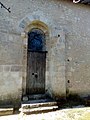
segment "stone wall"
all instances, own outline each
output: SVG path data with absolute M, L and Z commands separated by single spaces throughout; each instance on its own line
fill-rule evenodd
M 22 92 L 22 41 L 20 36 L 16 34 L 12 33 L 8 33 L 10 32 L 5 30 L 0 29 L 1 30 L 0 33 L 0 105 L 6 104 L 10 105 L 8 104 L 13 104 L 15 106 L 20 104 Z
M 47 60 L 46 83 L 46 91 L 52 96 L 58 97 L 58 98 L 62 96 L 66 97 L 66 90 L 68 94 L 78 94 L 81 96 L 86 96 L 90 95 L 90 72 L 89 74 L 90 68 L 90 39 L 89 41 L 90 35 L 90 14 L 89 16 L 90 9 L 88 5 L 74 4 L 72 2 L 65 0 L 66 1 L 60 0 L 38 0 L 40 1 L 32 0 L 21 0 L 17 1 L 19 0 L 8 1 L 4 0 L 0 2 L 3 2 L 8 8 L 8 5 L 11 9 L 11 13 L 8 13 L 4 8 L 0 8 L 0 101 L 5 101 L 9 102 L 11 99 L 11 102 L 15 101 L 15 99 L 19 101 L 21 100 L 22 92 L 22 88 L 23 86 L 25 90 L 25 71 L 23 71 L 24 66 L 23 65 L 23 56 L 24 48 L 23 46 L 24 42 L 21 36 L 21 33 L 25 32 L 26 27 L 34 20 L 38 20 L 43 22 L 44 23 L 48 26 L 49 34 L 49 39 L 47 43 L 48 49 Z

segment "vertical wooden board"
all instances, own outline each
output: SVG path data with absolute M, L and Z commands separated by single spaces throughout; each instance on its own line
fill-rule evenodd
M 35 81 L 33 74 L 34 72 L 35 74 L 36 69 L 35 65 L 36 61 L 35 63 L 36 58 L 35 60 L 35 56 L 36 55 L 32 54 L 32 52 L 28 52 L 28 56 L 27 67 L 27 78 L 26 87 L 27 87 L 26 90 L 28 95 L 33 89 L 33 88 Z
M 37 53 L 37 57 L 36 70 L 38 75 L 37 80 L 37 90 L 42 93 L 44 93 L 45 89 L 45 66 L 46 60 L 45 62 L 46 57 L 45 59 L 45 53 L 44 52 L 42 53 Z

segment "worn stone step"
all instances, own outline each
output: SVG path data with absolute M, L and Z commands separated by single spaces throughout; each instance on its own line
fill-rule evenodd
M 57 102 L 51 101 L 53 102 L 49 101 L 51 102 L 47 101 L 49 102 L 42 102 L 38 103 L 40 102 L 36 103 L 35 102 L 34 100 L 32 104 L 32 101 L 29 102 L 31 103 L 23 104 L 20 106 L 24 109 L 36 108 L 41 107 L 48 107 L 46 106 L 50 107 L 48 106 L 53 106 L 57 105 Z
M 12 108 L 0 108 L 0 116 L 5 115 L 9 115 L 13 114 L 14 109 Z
M 26 96 L 26 98 L 22 101 L 21 108 L 18 110 L 21 111 L 23 113 L 28 114 L 39 113 L 53 111 L 58 109 L 57 102 L 52 99 L 44 94 L 37 94 L 39 95 L 34 95 Z
M 36 94 L 34 95 L 30 95 L 28 96 L 29 100 L 34 100 L 45 99 L 47 96 L 44 94 Z
M 34 99 L 26 101 L 22 101 L 22 105 L 23 104 L 27 103 L 26 104 L 36 103 L 40 103 L 49 102 L 53 102 L 53 99 L 49 98 L 46 98 L 42 99 L 36 99 L 32 100 Z
M 29 95 L 23 96 L 22 100 L 24 101 L 33 100 L 46 99 L 47 97 L 47 95 L 45 94 L 36 94 L 32 95 Z
M 29 109 L 22 109 L 21 107 L 20 111 L 25 114 L 32 114 L 35 113 L 33 114 L 46 112 L 57 110 L 58 108 L 58 106 L 50 106 L 48 107 L 41 107 Z

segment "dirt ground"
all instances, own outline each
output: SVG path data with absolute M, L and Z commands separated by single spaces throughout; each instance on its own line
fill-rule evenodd
M 63 109 L 52 112 L 38 114 L 26 115 L 21 114 L 23 113 L 12 115 L 4 116 L 0 116 L 0 120 L 90 120 L 90 107 L 84 107 L 82 108 L 72 108 L 68 109 L 70 108 L 66 109 Z

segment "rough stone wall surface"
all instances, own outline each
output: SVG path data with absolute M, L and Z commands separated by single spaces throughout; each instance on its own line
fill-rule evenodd
M 87 6 L 79 4 L 73 4 L 71 1 L 55 0 L 12 0 L 14 1 L 6 0 L 0 1 L 7 6 L 11 7 L 11 13 L 8 13 L 4 8 L 0 8 L 0 90 L 0 100 L 2 100 L 2 102 L 5 98 L 7 101 L 12 98 L 20 99 L 22 92 L 22 69 L 23 63 L 22 65 L 23 55 L 23 41 L 21 37 L 21 34 L 24 30 L 28 22 L 28 20 L 34 18 L 34 20 L 41 20 L 42 18 L 42 22 L 48 23 L 48 25 L 50 36 L 49 42 L 50 44 L 48 48 L 48 64 L 47 79 L 47 84 L 48 82 L 47 88 L 51 94 L 58 95 L 56 96 L 66 95 L 66 89 L 69 94 L 73 93 L 74 94 L 78 94 L 82 96 L 89 95 L 90 95 L 90 61 L 90 39 L 89 41 L 90 35 L 90 9 L 88 5 Z M 62 30 L 63 30 L 65 34 L 65 41 L 64 45 L 60 40 L 58 42 L 58 35 L 62 32 L 58 32 Z M 29 18 L 24 20 L 23 21 L 24 18 Z M 62 36 L 61 39 L 62 41 Z

